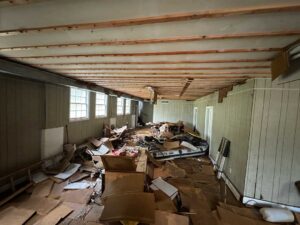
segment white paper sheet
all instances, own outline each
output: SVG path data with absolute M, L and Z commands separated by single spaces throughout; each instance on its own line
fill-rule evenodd
M 49 178 L 48 177 L 48 176 L 42 172 L 38 172 L 32 175 L 32 179 L 34 183 L 39 183 Z
M 86 189 L 90 187 L 90 183 L 83 181 L 81 182 L 77 182 L 71 183 L 64 187 L 64 189 L 74 189 L 72 190 L 77 189 Z
M 161 177 L 160 177 L 156 178 L 156 179 L 152 181 L 152 184 L 159 189 L 169 196 L 169 197 L 173 199 L 177 194 L 178 193 L 178 189 L 172 185 L 163 180 Z
M 71 163 L 73 164 L 70 164 L 64 172 L 60 173 L 53 177 L 58 178 L 64 180 L 70 177 L 71 176 L 80 168 L 81 164 Z

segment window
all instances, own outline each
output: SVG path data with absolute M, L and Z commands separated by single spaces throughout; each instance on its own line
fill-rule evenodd
M 70 89 L 70 119 L 73 120 L 87 119 L 88 117 L 89 98 L 88 94 L 90 93 L 86 90 L 72 87 Z
M 125 110 L 125 114 L 130 114 L 131 112 L 131 100 L 130 99 L 126 99 Z
M 96 108 L 95 113 L 96 117 L 106 117 L 107 115 L 107 95 L 102 93 L 96 93 Z
M 122 98 L 117 98 L 117 115 L 123 115 L 124 113 L 124 99 Z

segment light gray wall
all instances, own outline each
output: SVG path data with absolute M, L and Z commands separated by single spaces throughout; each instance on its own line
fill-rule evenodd
M 68 124 L 69 138 L 69 142 L 79 144 L 85 142 L 89 137 L 102 136 L 103 124 L 105 123 L 109 124 L 109 118 L 113 117 L 117 119 L 117 126 L 119 127 L 128 123 L 130 127 L 132 117 L 137 111 L 137 102 L 132 100 L 131 107 L 131 115 L 116 116 L 116 97 L 109 95 L 108 104 L 108 118 L 95 118 L 95 93 L 90 91 L 90 117 L 88 120 L 72 122 L 69 121 L 69 87 L 42 83 L 23 79 L 10 77 L 0 74 L 0 103 L 1 107 L 0 114 L 0 176 L 39 161 L 41 158 L 41 130 L 47 128 L 64 127 Z
M 249 146 L 249 152 L 245 196 L 258 198 L 264 200 L 296 206 L 300 206 L 300 196 L 295 187 L 294 182 L 300 179 L 300 89 L 300 81 L 293 82 L 280 85 L 272 84 L 270 79 L 258 79 L 255 81 L 254 100 L 252 122 L 251 136 Z
M 79 144 L 85 142 L 89 137 L 102 136 L 103 126 L 105 124 L 109 124 L 109 118 L 116 118 L 116 122 L 117 128 L 127 124 L 131 126 L 132 115 L 135 115 L 137 102 L 132 100 L 131 107 L 131 114 L 118 116 L 116 114 L 116 97 L 112 96 L 109 96 L 108 101 L 108 113 L 106 118 L 95 118 L 95 93 L 90 91 L 90 98 L 89 119 L 80 121 L 69 121 L 69 100 L 70 92 L 68 87 L 59 86 L 55 85 L 47 84 L 46 87 L 46 128 L 50 128 L 64 126 L 68 125 L 69 142 Z
M 193 102 L 191 101 L 179 100 L 158 100 L 156 105 L 155 103 L 154 107 L 153 118 L 153 122 L 164 122 L 162 121 L 171 122 L 178 122 L 179 120 L 184 122 L 184 124 L 188 127 L 192 127 L 193 109 Z M 163 102 L 167 102 L 168 103 L 163 103 Z
M 141 117 L 144 123 L 150 122 L 154 122 L 153 121 L 154 105 L 149 102 L 144 102 L 143 105 L 143 107 L 141 111 Z
M 41 154 L 40 150 L 41 142 L 41 130 L 44 126 L 45 113 L 44 94 L 44 84 L 24 80 L 11 78 L 0 74 L 0 145 L 0 176 L 2 176 L 13 171 L 30 165 L 35 162 L 39 161 Z
M 201 98 L 194 102 L 194 106 L 198 108 L 198 122 L 197 127 L 201 135 L 203 136 L 205 125 L 205 114 L 206 106 L 213 106 L 213 118 L 212 141 L 212 145 L 210 148 L 210 154 L 213 159 L 215 159 L 220 142 L 222 137 L 225 137 L 231 141 L 231 145 L 230 154 L 226 164 L 225 165 L 225 174 L 239 191 L 240 193 L 244 193 L 244 189 L 247 161 L 249 137 L 250 132 L 251 114 L 253 98 L 253 92 L 254 80 L 249 80 L 246 84 L 235 86 L 222 103 L 218 103 L 218 92 Z

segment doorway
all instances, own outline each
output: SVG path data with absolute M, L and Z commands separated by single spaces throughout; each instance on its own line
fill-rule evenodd
M 209 149 L 211 153 L 212 136 L 212 132 L 213 116 L 213 106 L 208 106 L 206 107 L 205 118 L 205 123 L 204 136 L 207 141 L 209 145 Z
M 193 130 L 196 131 L 197 129 L 197 125 L 198 127 L 197 123 L 198 125 L 198 108 L 196 107 L 194 107 L 193 112 Z

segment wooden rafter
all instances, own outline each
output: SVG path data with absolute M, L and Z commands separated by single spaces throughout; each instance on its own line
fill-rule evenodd
M 54 44 L 32 45 L 4 47 L 0 48 L 0 51 L 27 50 L 47 48 L 45 49 L 54 48 L 81 47 L 103 46 L 122 45 L 128 45 L 151 44 L 163 43 L 186 42 L 194 41 L 213 40 L 235 39 L 248 38 L 258 38 L 256 37 L 264 38 L 280 36 L 291 36 L 300 35 L 300 30 L 291 30 L 289 31 L 282 31 L 260 32 L 253 32 L 230 34 L 225 34 L 205 35 L 183 36 L 164 38 L 145 39 L 129 40 L 116 40 L 106 41 L 86 42 L 68 43 Z
M 152 67 L 144 68 L 130 68 L 118 67 L 114 67 L 106 68 L 108 67 L 90 68 L 52 68 L 50 69 L 61 71 L 85 71 L 104 70 L 110 70 L 129 71 L 138 71 L 157 70 L 161 70 L 165 71 L 172 70 L 228 70 L 233 69 L 231 70 L 242 69 L 263 69 L 270 68 L 270 66 L 234 66 L 230 67 L 170 67 L 150 68 Z
M 188 78 L 185 85 L 184 86 L 179 96 L 181 97 L 188 88 L 193 80 L 193 78 Z
M 7 35 L 15 35 L 24 33 L 35 32 L 41 32 L 73 30 L 94 29 L 127 26 L 139 25 L 148 24 L 169 22 L 193 20 L 197 19 L 222 17 L 238 15 L 256 14 L 267 13 L 290 12 L 300 11 L 300 3 L 294 4 L 278 4 L 258 6 L 224 9 L 220 9 L 205 11 L 178 13 L 168 14 L 156 16 L 147 17 L 116 20 L 105 21 L 92 23 L 70 24 L 50 26 L 36 27 L 16 29 L 4 30 L 0 31 L 0 35 L 4 36 Z
M 138 65 L 159 64 L 192 64 L 213 63 L 244 63 L 265 62 L 269 62 L 273 59 L 269 58 L 265 58 L 267 59 L 237 59 L 223 60 L 225 59 L 217 60 L 188 60 L 168 61 L 122 61 L 96 62 L 79 62 L 51 63 L 38 63 L 36 64 L 32 63 L 32 65 L 41 66 L 50 66 L 71 65 Z
M 223 49 L 219 50 L 217 49 L 201 50 L 179 51 L 156 52 L 144 52 L 122 53 L 111 53 L 89 54 L 71 54 L 65 55 L 67 54 L 51 55 L 47 55 L 25 56 L 15 57 L 13 58 L 20 59 L 33 59 L 54 58 L 67 58 L 76 57 L 74 58 L 82 57 L 86 58 L 91 57 L 120 57 L 141 56 L 149 56 L 170 55 L 189 55 L 208 54 L 229 53 L 243 53 L 264 52 L 277 52 L 282 50 L 283 49 L 278 47 L 274 47 L 272 48 L 260 48 L 238 49 Z
M 117 72 L 102 72 L 104 73 L 98 72 L 75 72 L 67 73 L 67 75 L 77 75 L 75 74 L 84 75 L 101 75 L 105 76 L 110 75 L 123 75 L 121 74 L 128 75 L 238 75 L 247 74 L 252 75 L 250 74 L 262 75 L 266 75 L 271 74 L 271 70 L 262 70 L 260 71 L 224 71 L 202 72 L 129 72 L 125 71 Z
M 147 78 L 145 79 L 154 78 L 187 78 L 187 77 L 207 79 L 227 79 L 225 80 L 234 79 L 244 79 L 257 78 L 258 76 L 252 75 L 239 75 L 233 76 L 225 75 L 216 75 L 218 76 L 210 75 L 199 75 L 195 76 L 187 75 L 180 75 L 176 76 L 172 75 L 161 75 L 153 76 L 149 77 L 149 75 L 132 75 L 120 76 L 114 75 L 110 77 L 112 77 L 116 79 L 121 79 L 125 77 L 128 78 Z M 94 79 L 96 80 L 100 80 L 104 78 L 106 78 L 109 76 L 105 76 L 101 75 L 103 76 L 75 76 L 77 77 L 71 76 L 77 79 L 83 79 L 90 80 Z M 259 76 L 260 78 L 270 78 L 270 75 L 266 75 L 268 76 Z

